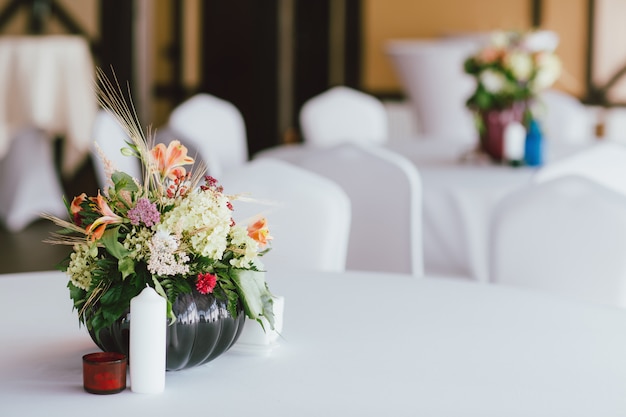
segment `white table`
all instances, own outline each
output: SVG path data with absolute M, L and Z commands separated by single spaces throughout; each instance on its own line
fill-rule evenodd
M 128 390 L 116 395 L 98 396 L 82 391 L 81 355 L 97 350 L 84 329 L 80 329 L 69 299 L 65 276 L 58 272 L 0 276 L 0 312 L 4 322 L 0 348 L 0 416 L 165 416 L 204 413 L 212 415 L 299 416 L 362 416 L 565 417 L 589 416 L 624 417 L 626 411 L 626 310 L 597 306 L 562 298 L 472 282 L 375 273 L 268 273 L 267 277 L 274 292 L 285 296 L 285 320 L 281 344 L 270 352 L 233 349 L 205 366 L 167 374 L 165 392 L 159 395 L 140 395 Z
M 434 139 L 400 141 L 389 143 L 386 147 L 404 156 L 415 164 L 422 180 L 422 218 L 424 265 L 426 275 L 443 275 L 465 278 L 484 282 L 488 281 L 488 266 L 489 222 L 492 212 L 497 204 L 504 196 L 529 183 L 536 169 L 531 167 L 513 167 L 485 162 L 461 161 L 461 156 L 471 150 L 468 145 Z M 303 145 L 293 145 L 269 149 L 256 154 L 255 158 L 279 158 L 295 164 L 316 149 Z M 555 160 L 581 148 L 560 145 L 547 148 L 546 160 Z
M 95 72 L 91 52 L 85 38 L 72 35 L 50 35 L 46 36 L 0 36 L 0 128 L 0 156 L 4 156 L 9 149 L 14 133 L 26 127 L 36 127 L 47 133 L 51 139 L 56 135 L 64 136 L 66 140 L 64 144 L 63 174 L 71 174 L 83 162 L 88 153 L 91 142 L 91 130 L 97 107 L 94 79 Z

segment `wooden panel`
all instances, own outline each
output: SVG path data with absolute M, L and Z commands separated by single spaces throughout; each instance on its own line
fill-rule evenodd
M 395 38 L 431 38 L 448 33 L 474 31 L 484 31 L 498 29 L 525 29 L 530 27 L 532 19 L 530 0 L 440 0 L 436 1 L 426 0 L 363 0 L 363 88 L 372 91 L 400 91 L 401 87 L 384 49 L 385 41 Z
M 277 30 L 277 0 L 266 1 L 250 0 L 232 2 L 216 0 L 203 2 L 202 69 L 202 90 L 231 102 L 241 111 L 246 122 L 249 150 L 251 154 L 278 143 L 279 139 L 277 124 Z
M 542 28 L 553 30 L 560 35 L 560 43 L 557 52 L 563 63 L 563 72 L 555 87 L 561 89 L 581 98 L 586 94 L 585 82 L 586 74 L 587 32 L 587 0 L 543 0 Z

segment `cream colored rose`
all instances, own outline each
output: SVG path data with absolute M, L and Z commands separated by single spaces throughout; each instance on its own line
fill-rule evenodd
M 533 68 L 533 62 L 532 58 L 528 53 L 520 51 L 514 51 L 507 55 L 505 59 L 505 65 L 510 69 L 514 76 L 518 81 L 524 82 L 529 80 L 532 74 Z
M 543 52 L 536 55 L 537 73 L 533 81 L 532 86 L 533 91 L 536 92 L 540 91 L 553 85 L 561 74 L 562 65 L 560 59 L 554 54 L 547 52 Z
M 496 31 L 492 34 L 491 38 L 490 43 L 493 47 L 500 49 L 502 49 L 507 48 L 510 42 L 510 34 L 504 31 Z

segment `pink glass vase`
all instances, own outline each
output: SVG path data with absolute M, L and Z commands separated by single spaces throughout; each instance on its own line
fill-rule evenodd
M 482 129 L 480 129 L 480 150 L 488 155 L 494 162 L 501 162 L 504 158 L 504 132 L 507 125 L 512 122 L 518 122 L 523 123 L 526 106 L 524 102 L 514 102 L 511 107 L 500 109 L 493 109 L 481 110 L 479 114 L 482 125 Z

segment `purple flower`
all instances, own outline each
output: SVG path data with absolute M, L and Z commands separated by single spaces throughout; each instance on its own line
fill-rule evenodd
M 140 198 L 137 203 L 133 208 L 128 211 L 128 217 L 130 220 L 131 224 L 136 226 L 143 222 L 148 228 L 160 222 L 160 214 L 157 208 L 155 203 L 150 202 L 150 200 L 146 198 Z

